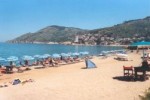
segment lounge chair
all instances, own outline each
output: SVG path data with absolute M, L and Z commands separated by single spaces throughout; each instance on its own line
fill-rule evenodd
M 6 67 L 5 72 L 7 74 L 9 74 L 13 73 L 13 66 L 4 66 Z
M 146 75 L 147 77 L 146 72 L 149 71 L 150 71 L 150 66 L 147 61 L 147 59 L 144 59 L 142 63 L 142 66 L 138 67 L 134 67 L 135 73 L 135 79 L 137 79 L 139 75 L 138 76 L 138 72 L 142 72 L 144 74 L 141 75 L 144 80 L 147 78 Z

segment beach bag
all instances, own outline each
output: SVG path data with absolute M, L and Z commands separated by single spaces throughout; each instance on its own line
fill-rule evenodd
M 15 79 L 12 84 L 12 85 L 16 85 L 22 82 L 18 79 Z

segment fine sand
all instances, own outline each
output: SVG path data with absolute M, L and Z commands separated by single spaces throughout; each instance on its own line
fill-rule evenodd
M 7 84 L 8 84 L 8 87 L 6 87 L 0 88 L 0 100 L 139 100 L 139 95 L 143 94 L 143 93 L 146 89 L 150 87 L 150 80 L 142 81 L 127 81 L 122 79 L 123 75 L 123 65 L 128 66 L 139 66 L 141 63 L 141 58 L 142 53 L 138 54 L 134 53 L 130 53 L 129 56 L 129 61 L 121 61 L 115 60 L 113 56 L 103 59 L 99 57 L 95 57 L 91 60 L 97 65 L 97 68 L 89 69 L 84 69 L 86 63 L 82 62 L 81 62 L 73 64 L 65 65 L 58 67 L 52 67 L 41 69 L 36 69 L 28 71 L 22 73 L 8 74 L 3 74 L 0 78 L 0 85 Z M 35 81 L 33 82 L 28 82 L 24 84 L 12 85 L 7 83 L 17 78 L 21 80 L 33 79 Z

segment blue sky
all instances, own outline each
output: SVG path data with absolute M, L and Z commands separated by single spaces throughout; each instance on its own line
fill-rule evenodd
M 0 0 L 0 41 L 5 41 L 16 37 L 29 32 L 35 32 L 47 26 L 54 25 L 59 25 L 63 26 L 76 27 L 86 29 L 93 29 L 106 27 L 121 23 L 128 20 L 135 19 L 143 18 L 147 16 L 150 16 L 150 0 Z

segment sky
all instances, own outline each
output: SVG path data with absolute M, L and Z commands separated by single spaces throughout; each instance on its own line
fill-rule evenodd
M 57 25 L 71 27 L 75 27 L 85 29 L 94 29 L 107 27 L 115 25 L 123 22 L 129 20 L 145 18 L 145 17 L 150 16 L 150 0 L 0 0 L 0 41 L 4 41 L 12 39 L 26 33 L 31 32 L 35 32 L 47 26 L 53 25 Z

